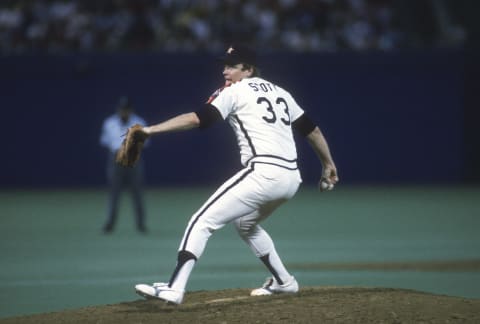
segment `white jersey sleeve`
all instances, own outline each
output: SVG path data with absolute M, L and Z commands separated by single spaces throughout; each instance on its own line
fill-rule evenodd
M 221 92 L 219 92 L 216 98 L 212 100 L 211 104 L 215 106 L 219 111 L 222 116 L 223 119 L 227 119 L 228 116 L 234 111 L 237 104 L 236 96 L 234 91 L 230 90 L 233 88 L 229 87 L 225 87 Z

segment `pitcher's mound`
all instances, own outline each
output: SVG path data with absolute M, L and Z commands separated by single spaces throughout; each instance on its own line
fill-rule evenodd
M 378 288 L 322 287 L 304 287 L 295 295 L 284 295 L 260 297 L 250 297 L 248 289 L 235 289 L 216 291 L 200 291 L 187 293 L 183 305 L 171 306 L 156 300 L 139 300 L 132 302 L 83 308 L 75 310 L 11 318 L 0 320 L 0 324 L 13 323 L 62 323 L 83 324 L 96 323 L 109 324 L 138 323 L 146 324 L 153 323 L 186 323 L 190 324 L 205 323 L 237 323 L 241 324 L 252 323 L 403 323 L 480 323 L 480 300 L 429 294 L 410 290 Z

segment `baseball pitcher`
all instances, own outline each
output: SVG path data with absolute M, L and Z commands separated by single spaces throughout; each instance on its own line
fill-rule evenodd
M 250 295 L 255 296 L 298 292 L 299 286 L 295 278 L 287 270 L 277 252 L 270 235 L 258 224 L 273 213 L 276 208 L 294 196 L 302 181 L 297 164 L 297 153 L 292 131 L 294 130 L 306 138 L 316 153 L 323 167 L 320 183 L 321 190 L 331 190 L 338 180 L 337 171 L 327 143 L 321 131 L 308 117 L 289 92 L 269 81 L 260 77 L 258 73 L 255 53 L 247 47 L 239 45 L 231 45 L 223 56 L 225 86 L 214 93 L 203 107 L 197 111 L 179 115 L 158 124 L 140 129 L 147 137 L 163 133 L 198 128 L 206 128 L 218 121 L 226 120 L 236 135 L 243 168 L 235 174 L 216 190 L 212 196 L 191 217 L 179 246 L 177 263 L 169 281 L 165 283 L 139 284 L 135 286 L 136 292 L 143 297 L 159 299 L 174 304 L 182 303 L 188 279 L 198 259 L 202 256 L 208 240 L 213 233 L 229 223 L 234 224 L 240 236 L 255 254 L 265 265 L 271 276 L 262 287 L 253 290 Z

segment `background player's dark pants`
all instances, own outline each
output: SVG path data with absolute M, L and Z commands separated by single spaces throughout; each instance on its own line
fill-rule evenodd
M 141 159 L 134 168 L 125 168 L 115 163 L 115 154 L 110 154 L 107 164 L 107 175 L 110 186 L 110 189 L 108 201 L 108 207 L 107 220 L 103 229 L 107 232 L 112 231 L 117 220 L 120 195 L 124 189 L 130 190 L 132 197 L 135 215 L 136 225 L 138 230 L 142 231 L 146 231 L 145 222 L 145 216 L 143 198 L 143 189 L 144 167 L 143 162 Z

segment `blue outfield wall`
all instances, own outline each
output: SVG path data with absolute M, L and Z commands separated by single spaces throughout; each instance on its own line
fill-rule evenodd
M 348 53 L 296 55 L 279 53 L 259 57 L 263 76 L 290 90 L 300 104 L 321 127 L 329 141 L 343 182 L 351 184 L 394 183 L 457 183 L 469 179 L 469 142 L 465 141 L 465 122 L 466 56 L 464 51 L 444 51 L 440 52 L 377 53 L 361 54 Z M 97 186 L 105 183 L 105 154 L 98 141 L 102 120 L 113 112 L 119 95 L 129 95 L 138 111 L 151 124 L 180 113 L 198 109 L 212 92 L 222 84 L 221 68 L 213 55 L 205 54 L 77 54 L 56 56 L 20 56 L 0 58 L 0 81 L 3 145 L 0 173 L 1 188 L 53 186 Z M 223 122 L 210 129 L 163 135 L 154 138 L 145 153 L 149 185 L 187 185 L 218 184 L 240 167 L 235 139 L 227 124 Z M 321 168 L 313 152 L 302 138 L 298 138 L 300 163 L 305 183 L 314 184 L 320 175 Z

